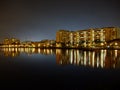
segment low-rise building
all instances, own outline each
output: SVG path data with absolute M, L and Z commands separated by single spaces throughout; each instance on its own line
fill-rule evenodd
M 19 47 L 20 43 L 20 40 L 15 38 L 6 38 L 3 40 L 2 47 Z

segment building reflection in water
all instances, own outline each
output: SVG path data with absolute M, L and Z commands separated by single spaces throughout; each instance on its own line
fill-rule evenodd
M 71 64 L 81 66 L 89 66 L 95 68 L 120 68 L 120 50 L 102 50 L 88 51 L 73 49 L 64 49 L 66 50 L 62 49 L 43 49 L 37 48 L 39 49 L 31 48 L 0 48 L 0 55 L 7 56 L 7 57 L 9 56 L 14 57 L 18 56 L 22 53 L 24 53 L 28 55 L 35 54 L 51 55 L 55 54 L 56 56 L 56 63 L 60 65 L 69 65 Z
M 35 54 L 39 54 L 48 55 L 55 54 L 55 50 L 51 49 L 43 49 L 29 48 L 0 48 L 1 53 L 4 53 L 1 55 L 6 56 L 8 56 L 15 57 L 20 55 L 20 53 L 24 53 L 28 55 Z
M 91 51 L 77 50 L 73 49 L 67 50 L 56 49 L 56 58 L 57 64 L 67 65 L 70 64 L 78 65 L 89 66 L 95 68 L 93 67 L 98 68 L 120 68 L 120 50 L 101 50 Z
M 8 56 L 15 57 L 20 55 L 20 51 L 18 51 L 18 48 L 0 48 L 0 52 L 1 51 L 0 53 L 2 53 L 1 55 L 8 57 Z

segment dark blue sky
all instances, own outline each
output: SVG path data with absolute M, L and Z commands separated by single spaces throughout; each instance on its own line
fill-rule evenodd
M 22 40 L 30 40 L 39 41 L 43 39 L 55 39 L 56 31 L 60 30 L 58 29 L 75 30 L 79 30 L 91 28 L 97 28 L 113 26 L 120 26 L 120 5 L 119 0 L 42 0 L 0 0 L 0 32 L 1 30 L 0 36 L 0 40 L 1 40 L 6 37 L 14 37 L 18 38 Z

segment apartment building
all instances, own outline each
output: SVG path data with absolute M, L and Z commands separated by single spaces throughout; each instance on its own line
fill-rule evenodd
M 70 37 L 69 36 L 70 34 L 68 30 L 59 30 L 58 32 L 57 30 L 56 37 L 56 47 L 61 47 L 67 45 L 69 42 Z
M 15 38 L 5 38 L 2 43 L 2 47 L 18 47 L 20 43 L 20 40 Z
M 98 28 L 83 30 L 72 31 L 64 30 L 59 30 L 56 34 L 56 47 L 77 47 L 75 48 L 80 47 L 95 47 L 99 46 L 98 47 L 104 46 L 108 43 L 107 42 L 115 39 L 119 39 L 120 37 L 120 28 L 114 27 L 106 27 L 102 28 Z

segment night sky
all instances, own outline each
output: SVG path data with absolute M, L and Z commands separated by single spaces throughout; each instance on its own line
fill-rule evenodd
M 14 37 L 19 39 L 23 41 L 26 40 L 30 40 L 39 41 L 43 39 L 55 39 L 56 33 L 59 29 L 72 30 L 72 31 L 85 29 L 92 28 L 99 28 L 104 27 L 115 26 L 119 27 L 120 25 L 120 4 L 118 1 L 120 0 L 0 0 L 0 40 L 2 40 L 5 38 L 9 38 Z

